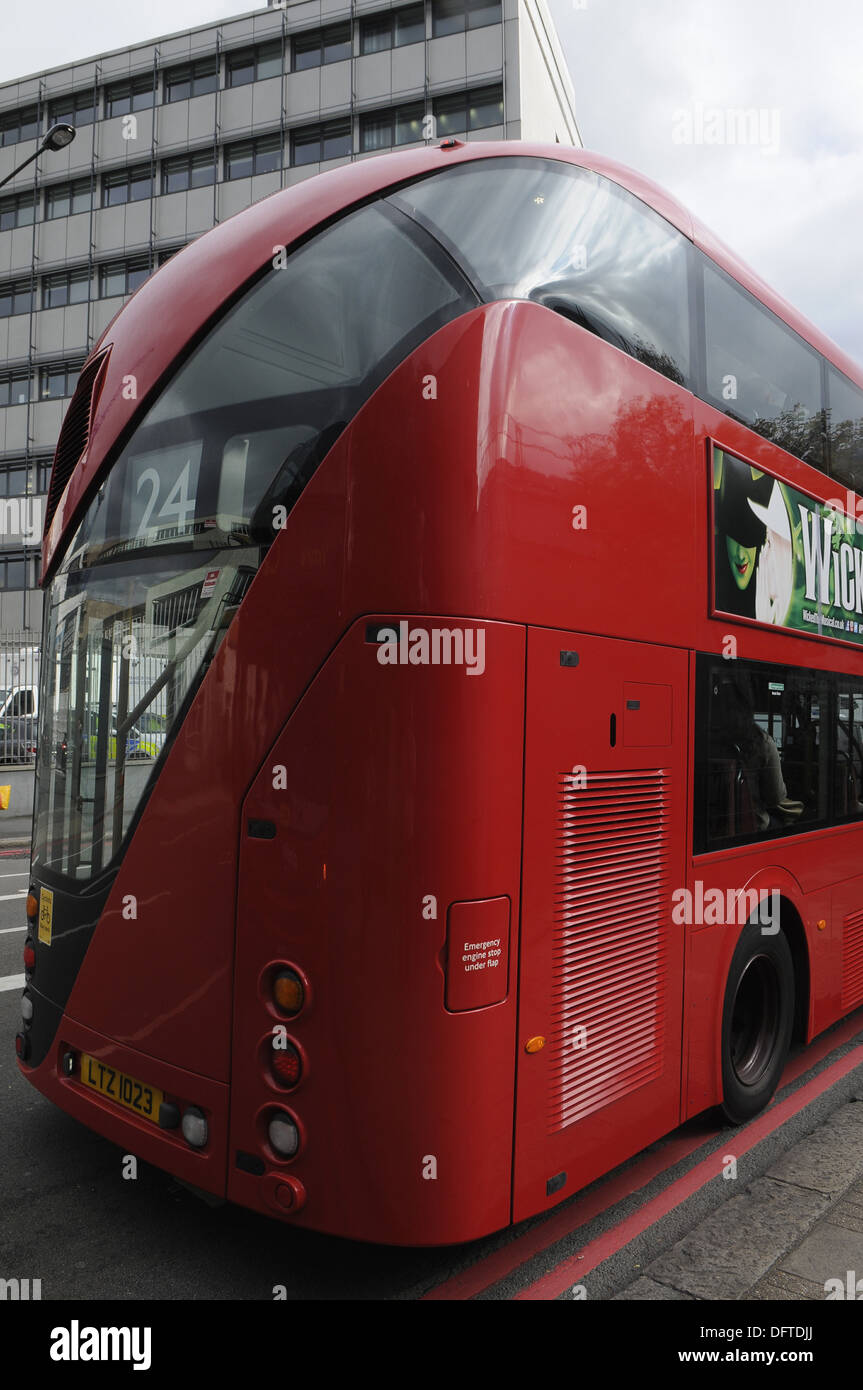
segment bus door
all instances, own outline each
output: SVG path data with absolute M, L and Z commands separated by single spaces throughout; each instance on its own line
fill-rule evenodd
M 683 926 L 671 924 L 671 891 L 685 885 L 686 729 L 687 654 L 674 650 L 531 627 L 528 639 L 523 879 L 513 1212 L 515 1221 L 562 1200 L 680 1123 Z

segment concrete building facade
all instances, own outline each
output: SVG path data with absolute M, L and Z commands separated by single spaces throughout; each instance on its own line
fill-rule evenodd
M 352 0 L 290 0 L 277 5 L 0 85 L 0 181 L 37 149 L 49 126 L 60 121 L 76 126 L 76 139 L 64 150 L 45 153 L 0 190 L 0 633 L 41 631 L 41 595 L 36 585 L 44 496 L 61 421 L 85 356 L 130 293 L 170 255 L 201 233 L 266 195 L 343 162 L 451 135 L 470 140 L 508 138 L 580 144 L 572 85 L 545 0 Z

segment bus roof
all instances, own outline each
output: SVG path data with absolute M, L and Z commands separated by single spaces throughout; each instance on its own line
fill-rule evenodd
M 573 147 L 524 142 L 465 143 L 454 141 L 360 160 L 278 191 L 220 224 L 186 246 L 135 292 L 104 332 L 88 360 L 111 348 L 100 371 L 87 448 L 77 463 L 49 521 L 43 543 L 42 579 L 46 579 L 63 535 L 76 518 L 110 451 L 124 442 L 149 395 L 206 328 L 207 324 L 273 256 L 278 248 L 289 245 L 346 208 L 397 184 L 464 162 L 515 155 L 548 158 L 582 166 L 608 178 L 636 196 L 672 224 L 854 382 L 863 388 L 863 371 L 849 356 L 781 297 L 665 190 L 639 173 L 605 157 Z

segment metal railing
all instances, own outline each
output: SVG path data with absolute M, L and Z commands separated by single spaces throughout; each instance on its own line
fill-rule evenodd
M 34 764 L 37 744 L 39 683 L 39 647 L 34 642 L 33 631 L 20 633 L 8 632 L 0 634 L 0 765 Z

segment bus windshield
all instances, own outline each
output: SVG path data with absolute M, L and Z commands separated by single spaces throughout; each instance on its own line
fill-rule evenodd
M 33 862 L 60 876 L 88 881 L 115 859 L 198 682 L 259 566 L 264 548 L 271 543 L 318 464 L 373 390 L 403 358 L 442 324 L 474 307 L 478 298 L 433 241 L 402 214 L 384 205 L 371 205 L 350 214 L 274 264 L 216 326 L 150 408 L 90 503 L 46 594 Z M 375 263 L 376 276 L 358 276 L 355 266 Z

